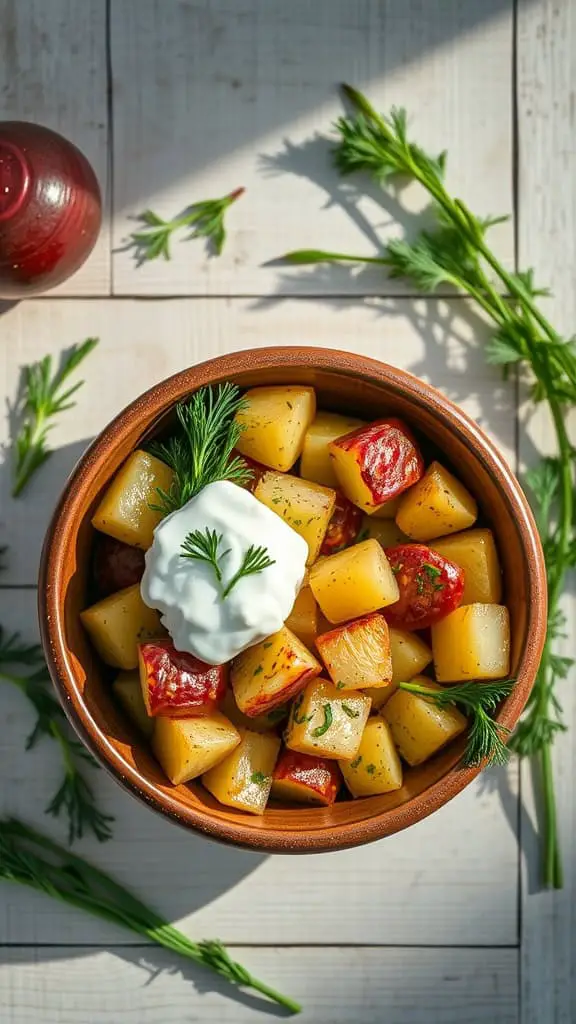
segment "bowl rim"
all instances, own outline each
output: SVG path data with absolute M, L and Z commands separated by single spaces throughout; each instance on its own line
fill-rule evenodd
M 62 581 L 64 538 L 78 531 L 83 490 L 102 461 L 119 442 L 137 431 L 143 437 L 153 424 L 177 402 L 200 387 L 230 379 L 243 372 L 301 368 L 336 372 L 386 386 L 390 392 L 400 394 L 434 415 L 470 446 L 508 504 L 524 552 L 527 584 L 527 638 L 519 662 L 516 686 L 501 708 L 497 719 L 506 729 L 514 727 L 526 703 L 536 675 L 546 634 L 547 593 L 545 563 L 536 524 L 527 500 L 514 473 L 491 440 L 470 416 L 430 385 L 410 373 L 365 355 L 325 348 L 285 346 L 237 351 L 219 356 L 179 371 L 150 388 L 121 411 L 91 443 L 68 478 L 47 530 L 41 557 L 38 584 L 38 609 L 42 644 L 51 678 L 71 724 L 94 756 L 122 786 L 155 810 L 184 827 L 220 841 L 263 852 L 315 852 L 349 848 L 396 833 L 430 815 L 463 790 L 479 773 L 481 768 L 460 766 L 457 758 L 445 775 L 423 791 L 400 805 L 356 822 L 322 825 L 295 833 L 279 827 L 246 827 L 239 818 L 229 821 L 212 817 L 209 809 L 183 807 L 178 800 L 163 792 L 124 759 L 90 715 L 76 682 L 74 667 L 66 643 Z

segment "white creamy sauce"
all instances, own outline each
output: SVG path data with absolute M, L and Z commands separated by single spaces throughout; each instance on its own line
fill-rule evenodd
M 304 577 L 308 548 L 307 543 L 278 516 L 247 491 L 228 481 L 211 483 L 180 509 L 166 517 L 156 528 L 152 545 L 146 554 L 146 566 L 141 585 L 141 594 L 146 605 L 158 610 L 177 650 L 188 652 L 209 664 L 220 665 L 279 630 L 290 613 Z M 207 529 L 222 535 L 219 551 L 219 564 L 222 574 L 222 583 L 218 582 L 213 565 L 181 556 L 182 543 L 191 531 Z M 257 573 L 240 579 L 226 598 L 222 598 L 223 589 L 241 566 L 244 556 L 251 545 L 265 547 L 274 564 Z

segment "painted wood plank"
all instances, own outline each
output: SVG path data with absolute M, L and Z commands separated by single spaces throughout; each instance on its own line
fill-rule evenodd
M 226 941 L 256 943 L 334 943 L 402 945 L 514 945 L 517 941 L 517 779 L 513 767 L 508 776 L 489 772 L 443 809 L 403 834 L 354 850 L 308 857 L 263 856 L 218 845 L 182 831 L 136 802 L 101 771 L 92 778 L 103 807 L 116 816 L 114 842 L 102 845 L 88 841 L 81 847 L 89 856 L 143 896 L 170 918 L 182 922 L 191 934 L 217 935 Z M 10 813 L 37 823 L 62 837 L 65 829 L 42 814 L 58 784 L 62 773 L 55 748 L 46 740 L 26 755 L 22 744 L 34 721 L 20 693 L 2 686 L 3 728 L 0 732 L 0 813 Z M 27 891 L 0 885 L 0 943 L 131 943 L 131 937 Z M 0 589 L 0 622 L 32 639 L 36 636 L 35 592 Z
M 112 6 L 111 42 L 114 95 L 114 293 L 123 295 L 262 294 L 359 294 L 403 291 L 402 283 L 385 281 L 377 268 L 358 272 L 346 267 L 290 269 L 266 265 L 290 249 L 309 247 L 374 254 L 382 240 L 419 224 L 423 197 L 417 192 L 402 193 L 407 208 L 363 182 L 361 197 L 352 182 L 342 183 L 330 163 L 330 125 L 342 112 L 336 84 L 347 80 L 368 91 L 376 106 L 387 111 L 395 104 L 409 109 L 414 136 L 432 151 L 450 150 L 448 184 L 481 214 L 512 211 L 512 91 L 511 86 L 512 0 L 441 0 L 370 3 L 365 0 L 294 0 L 288 5 L 279 0 L 214 0 L 209 5 L 193 0 L 167 4 L 159 0 L 115 0 Z M 201 242 L 174 242 L 172 262 L 156 261 L 137 268 L 131 251 L 121 251 L 139 213 L 148 207 L 169 220 L 194 201 L 224 194 L 242 185 L 248 192 L 229 213 L 230 236 L 222 258 L 209 258 Z M 495 244 L 503 259 L 513 260 L 513 229 L 509 223 L 495 230 Z
M 228 351 L 270 345 L 308 344 L 368 353 L 430 380 L 452 399 L 462 404 L 490 433 L 510 458 L 514 450 L 514 388 L 503 385 L 496 369 L 487 367 L 478 344 L 484 338 L 484 326 L 462 301 L 409 300 L 359 303 L 355 300 L 302 301 L 240 300 L 220 302 L 190 299 L 169 302 L 120 300 L 27 302 L 2 317 L 3 344 L 0 348 L 0 376 L 10 397 L 16 394 L 21 366 L 50 352 L 57 358 L 65 348 L 91 334 L 102 340 L 81 370 L 87 382 L 78 395 L 78 408 L 64 414 L 49 437 L 56 450 L 50 461 L 38 472 L 25 497 L 15 503 L 10 497 L 10 457 L 6 449 L 0 459 L 0 534 L 11 549 L 10 567 L 1 579 L 6 584 L 34 585 L 42 540 L 52 511 L 68 473 L 90 440 L 130 401 L 148 387 L 181 368 Z M 0 445 L 6 444 L 10 430 L 7 412 L 0 426 Z
M 102 295 L 110 292 L 110 234 L 109 211 L 107 87 L 106 70 L 106 4 L 100 0 L 86 0 L 81 5 L 73 0 L 27 0 L 26 4 L 14 0 L 0 0 L 0 120 L 18 119 L 36 121 L 61 133 L 80 148 L 92 164 L 101 186 L 104 206 L 103 228 L 96 246 L 85 265 L 70 280 L 54 290 L 53 295 Z
M 296 1019 L 307 1024 L 430 1024 L 517 1024 L 517 952 L 512 950 L 412 949 L 373 949 L 303 948 L 269 949 L 239 947 L 230 952 L 256 976 L 302 1002 L 304 1012 Z M 260 997 L 240 993 L 193 965 L 175 969 L 175 957 L 164 951 L 144 952 L 113 948 L 108 951 L 57 947 L 50 950 L 29 948 L 5 950 L 0 973 L 0 1009 L 5 1024 L 117 1024 L 181 1024 L 194 1021 L 218 1024 L 272 1020 L 285 1015 L 265 1002 Z
M 576 10 L 573 4 L 561 4 L 546 0 L 521 0 L 518 14 L 519 214 L 519 264 L 535 266 L 539 283 L 551 286 L 556 297 L 545 304 L 554 324 L 568 336 L 573 335 L 576 316 L 573 270 L 576 259 L 576 149 L 574 145 L 576 80 Z M 522 818 L 522 844 L 525 860 L 523 874 L 521 987 L 522 1024 L 568 1024 L 576 1019 L 576 810 L 573 791 L 576 774 L 576 672 L 558 688 L 569 733 L 559 737 L 554 746 L 554 765 L 565 876 L 564 890 L 557 893 L 534 892 L 539 883 L 540 847 L 535 832 L 539 802 L 533 788 L 533 778 L 528 764 L 522 768 L 522 791 L 526 810 Z M 525 428 L 520 437 L 522 458 L 525 464 L 534 464 L 540 452 L 553 452 L 554 433 L 545 413 L 530 414 L 524 409 Z M 564 602 L 569 636 L 562 654 L 573 656 L 576 631 L 576 601 L 572 586 Z

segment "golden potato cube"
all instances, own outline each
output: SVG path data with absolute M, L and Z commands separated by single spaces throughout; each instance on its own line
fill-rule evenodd
M 357 754 L 371 705 L 371 700 L 359 691 L 342 692 L 326 679 L 318 679 L 309 683 L 293 704 L 284 739 L 287 747 L 300 753 L 323 756 L 341 760 L 353 760 Z
M 402 766 L 394 743 L 389 725 L 379 714 L 370 718 L 366 724 L 357 755 L 352 762 L 343 761 L 339 763 L 347 787 L 353 797 L 359 797 L 383 794 L 401 789 L 403 779 Z
M 143 735 L 148 739 L 152 736 L 154 725 L 153 719 L 148 716 L 142 693 L 139 672 L 134 670 L 119 673 L 112 685 L 112 691 L 114 696 L 132 722 Z
M 411 766 L 416 766 L 424 762 L 464 731 L 468 723 L 464 715 L 454 706 L 439 708 L 433 701 L 422 696 L 398 689 L 382 709 L 382 715 L 389 724 L 394 742 L 404 760 Z M 411 682 L 432 690 L 442 689 L 438 685 L 426 677 L 417 675 Z
M 368 513 L 368 518 L 388 520 L 394 520 L 400 504 L 401 496 L 398 496 L 387 501 Z
M 165 631 L 161 624 L 157 611 L 146 606 L 140 596 L 140 584 L 135 584 L 103 599 L 80 613 L 80 618 L 93 644 L 101 658 L 109 665 L 126 670 L 135 669 L 138 665 L 138 644 L 144 640 L 165 635 Z
M 222 804 L 255 814 L 261 814 L 265 810 L 272 784 L 272 774 L 278 755 L 281 742 L 279 736 L 259 733 L 246 729 L 240 729 L 241 742 L 226 758 L 202 776 L 202 782 L 212 795 Z
M 232 663 L 230 679 L 237 706 L 246 715 L 253 717 L 268 713 L 294 696 L 303 688 L 306 682 L 320 674 L 321 664 L 288 628 L 284 627 L 266 640 L 249 648 L 236 657 Z
M 219 711 L 207 716 L 177 719 L 164 717 L 156 717 L 152 742 L 152 749 L 163 770 L 174 786 L 191 781 L 206 772 L 229 754 L 241 741 L 240 732 Z
M 300 465 L 300 474 L 304 479 L 312 481 L 334 488 L 339 486 L 330 455 L 328 445 L 334 440 L 364 425 L 362 420 L 324 411 L 320 411 L 308 429 L 305 436 Z
M 286 621 L 285 626 L 300 639 L 308 649 L 313 650 L 320 628 L 320 611 L 311 589 L 309 586 L 303 586 L 297 597 L 289 617 Z
M 478 512 L 476 501 L 462 483 L 437 462 L 432 462 L 423 477 L 402 496 L 396 519 L 397 526 L 411 539 L 417 541 L 427 541 L 463 530 L 473 525 L 477 518 Z
M 372 698 L 373 708 L 380 709 L 396 690 L 400 681 L 408 682 L 415 676 L 421 673 L 432 660 L 432 652 L 429 646 L 415 633 L 390 627 L 389 633 L 392 668 L 392 682 L 387 688 L 367 690 L 368 695 Z
M 247 728 L 255 732 L 273 732 L 279 729 L 282 724 L 288 717 L 290 709 L 289 703 L 281 705 L 264 714 L 250 717 L 244 714 L 237 706 L 232 689 L 227 689 L 220 708 L 223 714 L 238 728 Z
M 258 482 L 254 491 L 254 496 L 278 515 L 295 531 L 305 539 L 309 547 L 308 565 L 312 564 L 318 557 L 336 502 L 336 491 L 285 473 L 267 472 Z
M 382 614 L 373 613 L 317 637 L 317 648 L 332 680 L 338 690 L 361 689 L 366 687 L 389 688 L 392 680 L 392 663 L 390 645 L 389 628 Z
M 323 613 L 331 624 L 337 624 L 369 614 L 397 601 L 399 597 L 398 587 L 390 565 L 380 544 L 375 539 L 368 539 L 335 554 L 324 558 L 310 569 L 310 586 Z
M 247 406 L 236 413 L 236 421 L 243 429 L 236 447 L 243 454 L 273 469 L 283 472 L 290 470 L 302 452 L 305 435 L 316 414 L 316 401 L 314 388 L 302 386 L 271 386 L 251 389 L 243 396 Z
M 363 539 L 367 539 L 372 538 L 377 540 L 383 548 L 392 547 L 405 543 L 409 543 L 410 539 L 401 531 L 393 519 L 381 519 L 374 515 L 364 515 L 362 523 L 362 527 L 359 536 Z
M 471 529 L 433 542 L 430 546 L 437 552 L 457 565 L 464 570 L 465 581 L 461 605 L 477 603 L 502 603 L 502 576 L 495 542 L 492 531 L 488 529 Z
M 431 630 L 432 646 L 436 679 L 441 683 L 469 680 L 488 680 L 506 677 L 510 670 L 510 621 L 507 607 L 494 604 L 475 603 L 460 607 L 434 625 Z
M 92 519 L 92 525 L 98 530 L 132 546 L 146 550 L 152 545 L 154 529 L 164 516 L 161 512 L 155 511 L 149 506 L 159 503 L 158 488 L 169 491 L 174 475 L 172 470 L 162 461 L 142 450 L 136 450 L 121 467 L 108 488 Z

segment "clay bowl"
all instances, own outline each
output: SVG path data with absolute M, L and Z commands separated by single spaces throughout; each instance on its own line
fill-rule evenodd
M 145 745 L 131 729 L 110 697 L 110 671 L 98 660 L 80 624 L 79 612 L 87 603 L 88 572 L 93 535 L 90 517 L 115 472 L 132 450 L 170 422 L 174 404 L 202 385 L 231 380 L 243 387 L 277 383 L 305 383 L 316 387 L 320 406 L 369 418 L 391 413 L 405 418 L 430 448 L 438 450 L 478 499 L 482 517 L 495 531 L 504 571 L 506 598 L 511 614 L 513 641 L 513 667 L 518 683 L 497 716 L 504 726 L 513 727 L 523 709 L 535 677 L 545 637 L 546 591 L 544 563 L 534 520 L 520 486 L 491 442 L 472 420 L 437 391 L 407 373 L 368 358 L 341 352 L 310 348 L 277 348 L 234 353 L 187 369 L 162 382 L 135 401 L 104 430 L 80 460 L 61 497 L 45 541 L 39 580 L 39 610 L 43 644 L 53 680 L 70 720 L 84 742 L 113 776 L 134 795 L 186 828 L 229 843 L 265 851 L 306 852 L 347 848 L 394 833 L 434 812 L 463 789 L 479 772 L 459 765 L 464 743 L 458 741 L 421 767 L 407 771 L 403 788 L 394 794 L 338 803 L 331 809 L 271 805 L 262 817 L 251 816 L 219 805 L 199 783 L 172 787 Z

